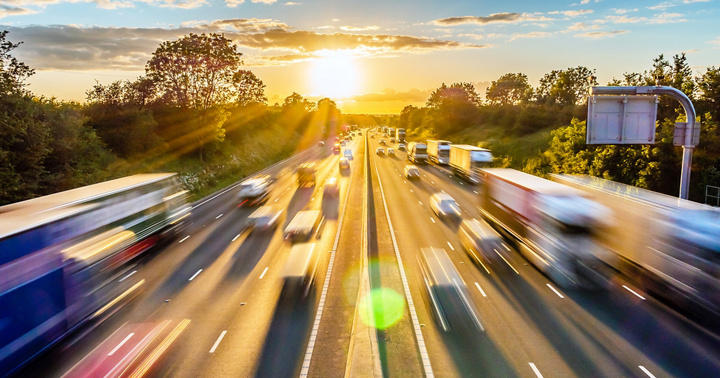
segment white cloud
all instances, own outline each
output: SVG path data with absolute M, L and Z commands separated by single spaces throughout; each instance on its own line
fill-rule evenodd
M 602 25 L 594 24 L 589 24 L 584 22 L 580 22 L 572 25 L 568 28 L 569 31 L 580 30 L 593 30 L 600 29 Z
M 471 38 L 477 40 L 484 39 L 485 37 L 485 36 L 481 34 L 471 33 L 465 33 L 463 34 L 458 34 L 457 37 L 466 37 Z
M 709 2 L 712 0 L 683 0 L 684 5 L 685 4 L 689 4 L 701 2 Z
M 37 13 L 37 12 L 29 9 L 0 4 L 0 18 L 3 18 L 13 16 L 33 14 Z
M 278 0 L 250 0 L 254 3 L 272 4 L 276 2 Z
M 292 6 L 295 5 L 302 5 L 302 3 L 294 2 L 291 1 L 289 2 L 284 3 L 284 5 Z
M 715 40 L 709 41 L 708 42 L 708 43 L 720 46 L 720 36 L 718 36 Z
M 638 11 L 638 9 L 637 8 L 631 9 L 616 8 L 612 9 L 614 10 L 616 14 L 625 14 Z
M 612 37 L 616 35 L 629 33 L 629 31 L 627 30 L 615 30 L 611 31 L 598 31 L 579 34 L 575 35 L 575 37 L 582 37 L 596 39 L 604 38 L 608 37 Z
M 361 31 L 366 31 L 379 30 L 380 28 L 381 27 L 377 26 L 372 25 L 372 26 L 357 27 L 353 26 L 341 26 L 340 29 L 344 31 L 350 31 L 354 32 Z
M 655 16 L 648 23 L 657 24 L 675 23 L 682 22 L 686 22 L 687 20 L 681 17 L 685 15 L 678 13 L 663 13 Z
M 576 17 L 585 14 L 589 14 L 594 13 L 594 11 L 589 9 L 583 9 L 585 10 L 580 10 L 574 11 L 576 10 L 564 11 L 554 11 L 547 13 L 550 14 L 562 14 L 568 17 Z
M 622 15 L 620 16 L 609 16 L 603 21 L 619 24 L 636 23 L 645 22 L 648 20 L 647 17 L 630 17 Z
M 229 7 L 234 8 L 243 3 L 244 3 L 244 0 L 225 0 L 225 3 L 227 7 Z
M 655 10 L 664 10 L 671 7 L 677 6 L 677 4 L 673 2 L 667 1 L 665 1 L 654 6 L 648 7 L 648 9 Z
M 553 33 L 549 32 L 545 32 L 533 31 L 535 32 L 531 32 L 523 34 L 517 34 L 513 35 L 510 41 L 513 41 L 517 39 L 530 38 L 543 38 L 551 36 Z

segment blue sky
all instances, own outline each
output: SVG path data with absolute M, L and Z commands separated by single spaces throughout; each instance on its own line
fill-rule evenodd
M 95 84 L 142 76 L 144 64 L 162 41 L 177 39 L 188 33 L 221 32 L 234 40 L 244 54 L 246 66 L 264 81 L 271 102 L 280 101 L 294 91 L 312 98 L 333 96 L 345 112 L 399 112 L 405 104 L 422 105 L 432 90 L 445 82 L 473 82 L 480 93 L 493 80 L 508 72 L 525 72 L 534 86 L 546 72 L 580 65 L 595 69 L 602 84 L 627 72 L 641 72 L 651 67 L 652 59 L 663 53 L 667 58 L 685 51 L 696 75 L 702 74 L 708 66 L 720 66 L 720 0 L 626 1 L 597 0 L 563 1 L 342 1 L 162 0 L 12 0 L 0 2 L 0 20 L 12 41 L 25 41 L 14 54 L 37 70 L 29 88 L 38 95 L 83 101 L 85 91 Z

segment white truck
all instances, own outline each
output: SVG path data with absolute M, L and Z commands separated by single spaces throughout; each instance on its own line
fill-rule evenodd
M 594 235 L 600 232 L 609 213 L 607 208 L 587 198 L 585 193 L 577 189 L 512 169 L 502 168 L 482 169 L 482 185 L 480 189 L 480 214 L 508 238 L 529 261 L 560 285 L 567 288 L 604 287 L 608 285 L 609 270 L 603 262 L 603 254 L 609 253 L 596 242 Z
M 720 315 L 720 211 L 709 206 L 591 176 L 553 175 L 552 180 L 583 190 L 593 199 L 611 209 L 614 215 L 608 227 L 597 238 L 614 253 L 606 257 L 606 262 L 639 286 L 645 291 L 670 301 L 686 310 L 693 310 L 702 315 Z
M 427 151 L 429 160 L 434 162 L 439 165 L 448 165 L 450 156 L 451 142 L 443 140 L 427 140 Z
M 306 241 L 311 238 L 316 226 L 321 222 L 321 210 L 305 210 L 297 212 L 284 231 L 284 238 L 292 242 L 292 243 Z
M 450 146 L 449 157 L 449 163 L 451 167 L 456 175 L 462 177 L 469 182 L 475 184 L 479 183 L 479 170 L 485 167 L 489 167 L 493 161 L 493 157 L 490 150 L 469 145 L 458 145 L 454 144 Z
M 410 142 L 407 148 L 407 155 L 408 161 L 412 162 L 416 164 L 423 164 L 427 162 L 428 156 L 427 151 L 427 147 L 424 143 L 416 142 Z
M 403 128 L 397 128 L 396 131 L 396 142 L 399 143 L 405 143 L 406 133 L 405 129 Z

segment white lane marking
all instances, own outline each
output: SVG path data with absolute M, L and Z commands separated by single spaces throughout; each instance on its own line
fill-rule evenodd
M 108 356 L 111 356 L 121 347 L 134 335 L 134 333 L 130 333 L 126 338 L 115 347 L 112 351 L 108 353 Z
M 561 298 L 565 298 L 564 297 L 561 293 L 548 283 L 549 284 L 546 284 L 547 286 Z
M 274 202 L 276 202 L 280 199 L 278 197 Z
M 192 281 L 195 277 L 201 273 L 203 269 L 201 269 L 197 271 L 189 280 L 190 281 Z
M 232 240 L 233 241 L 234 241 L 241 235 L 239 234 L 235 236 Z
M 122 282 L 128 278 L 133 275 L 138 271 L 135 270 L 133 271 L 129 274 L 124 277 L 117 282 Z
M 657 378 L 649 371 L 643 366 L 639 365 L 638 367 L 646 374 L 650 377 L 653 378 Z
M 480 194 L 476 191 L 472 191 L 476 194 Z
M 502 243 L 502 245 L 509 253 L 510 251 L 510 250 L 505 243 Z
M 625 285 L 622 285 L 624 288 L 636 296 L 643 300 L 646 300 L 646 298 L 634 291 Z
M 440 191 L 443 193 L 445 193 L 445 191 L 443 190 Z
M 455 250 L 451 243 L 448 241 L 447 243 L 450 248 L 450 249 L 454 251 Z
M 508 260 L 506 260 L 504 256 L 496 249 L 494 247 L 494 250 L 498 256 L 499 256 L 505 261 L 507 265 L 511 267 L 515 273 L 519 275 L 519 272 L 510 264 Z
M 432 184 L 435 184 L 434 181 L 431 181 Z
M 460 185 L 464 185 L 461 181 L 460 183 L 459 181 Z
M 190 237 L 190 235 L 189 235 L 185 237 L 178 242 L 181 243 Z
M 222 340 L 227 332 L 227 330 L 224 330 L 219 336 L 218 338 L 210 350 L 209 353 L 214 353 L 214 352 L 219 345 Z
M 433 219 L 435 218 L 430 217 L 432 218 L 430 218 L 433 223 L 435 223 L 437 222 Z
M 405 295 L 410 313 L 417 342 L 426 378 L 434 378 L 434 375 L 422 332 L 407 279 L 404 267 L 397 243 L 393 226 L 391 221 L 382 183 L 377 163 L 375 161 L 375 167 L 386 216 L 397 261 Z
M 263 271 L 259 278 L 259 279 L 263 279 L 263 278 L 268 270 L 269 267 L 266 267 Z
M 411 188 L 410 191 L 411 193 L 414 192 Z
M 477 282 L 475 282 L 475 285 L 482 295 L 483 297 L 487 297 L 486 293 L 483 290 Z
M 543 378 L 542 374 L 540 372 L 537 367 L 536 367 L 534 363 L 530 362 L 529 364 L 535 374 L 538 378 Z
M 224 215 L 225 214 L 221 214 L 219 215 L 214 219 L 218 219 Z
M 420 203 L 418 204 L 422 206 L 423 204 L 421 201 L 417 201 Z

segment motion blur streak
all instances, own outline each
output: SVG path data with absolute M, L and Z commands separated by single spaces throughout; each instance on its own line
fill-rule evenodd
M 191 321 L 188 319 L 183 319 L 161 343 L 130 376 L 130 378 L 138 378 L 144 376 L 152 366 L 183 331 Z
M 102 314 L 107 310 L 113 306 L 132 293 L 145 283 L 145 280 L 143 279 L 114 299 L 100 309 L 95 313 L 93 315 L 94 319 Z

